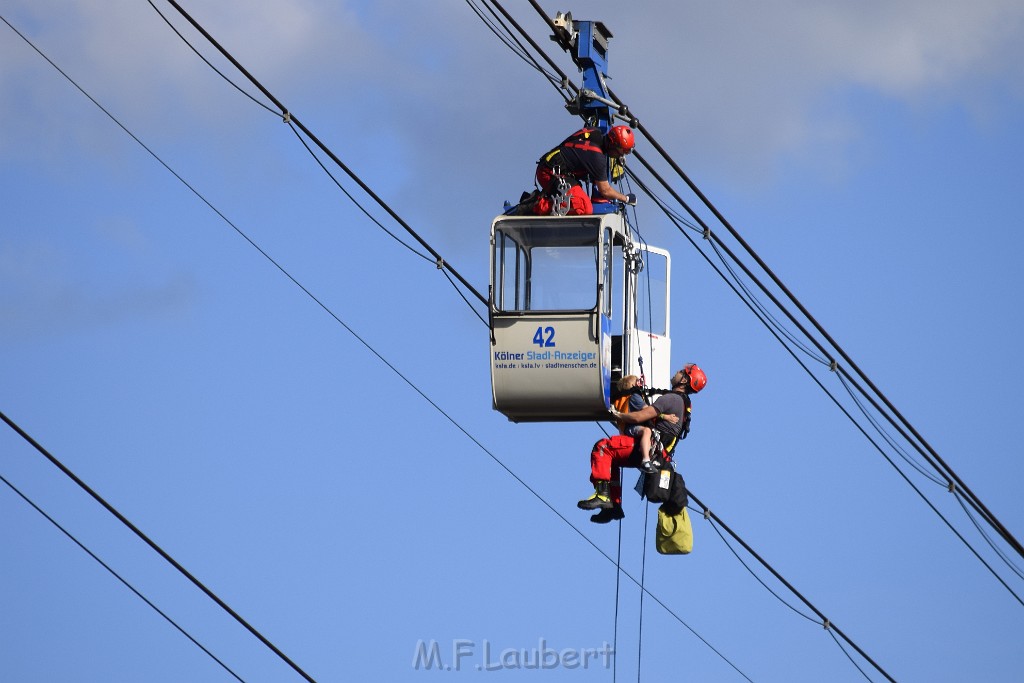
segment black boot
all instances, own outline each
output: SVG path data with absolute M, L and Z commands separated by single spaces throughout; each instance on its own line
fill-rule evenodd
M 608 509 L 614 506 L 610 498 L 610 481 L 606 480 L 599 480 L 595 482 L 595 491 L 589 498 L 579 501 L 577 505 L 581 509 L 587 510 L 600 509 Z
M 613 507 L 600 510 L 597 514 L 593 515 L 590 519 L 591 522 L 599 524 L 605 524 L 616 520 L 620 520 L 624 518 L 624 512 L 620 505 L 613 505 Z

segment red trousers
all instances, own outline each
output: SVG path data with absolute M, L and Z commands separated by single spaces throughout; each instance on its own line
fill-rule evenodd
M 570 207 L 567 215 L 593 215 L 592 201 L 580 184 L 574 184 L 568 192 Z M 553 178 L 552 171 L 549 167 L 539 164 L 536 173 L 536 180 L 542 192 L 546 193 Z M 542 206 L 538 203 L 538 208 L 542 209 L 542 214 L 546 215 L 551 209 L 550 205 Z
M 611 498 L 614 503 L 621 504 L 622 487 L 621 482 L 621 467 L 637 468 L 641 464 L 642 457 L 639 451 L 635 451 L 635 440 L 632 436 L 622 435 L 615 435 L 598 441 L 591 452 L 591 483 L 602 480 L 611 482 Z

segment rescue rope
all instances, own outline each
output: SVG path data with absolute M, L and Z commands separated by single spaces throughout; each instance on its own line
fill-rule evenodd
M 614 616 L 613 641 L 613 683 L 615 683 L 617 676 L 618 648 L 618 643 L 617 638 L 620 600 L 621 560 L 622 530 L 621 518 L 618 522 L 618 537 L 616 563 L 615 615 Z
M 637 667 L 638 683 L 640 683 L 642 664 L 643 627 L 644 607 L 644 595 L 645 591 L 643 590 L 645 578 L 647 542 L 648 534 L 650 504 L 645 504 L 644 529 L 642 548 L 642 561 L 640 578 L 641 588 L 639 605 L 638 630 L 638 654 Z

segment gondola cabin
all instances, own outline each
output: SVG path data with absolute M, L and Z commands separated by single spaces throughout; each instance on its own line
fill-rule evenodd
M 671 375 L 669 325 L 670 260 L 668 252 L 633 242 L 623 212 L 581 216 L 500 216 L 492 222 L 489 303 L 493 407 L 514 422 L 607 420 L 613 383 L 624 375 L 644 375 L 650 385 L 660 386 Z

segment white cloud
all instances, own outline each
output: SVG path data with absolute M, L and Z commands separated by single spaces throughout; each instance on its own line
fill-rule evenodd
M 1018 65 L 1024 62 L 1024 4 L 1000 0 L 974 3 L 913 1 L 879 2 L 698 3 L 674 4 L 655 9 L 648 3 L 614 15 L 613 32 L 612 70 L 632 100 L 644 100 L 643 110 L 635 106 L 675 147 L 697 155 L 707 164 L 724 163 L 733 169 L 749 166 L 755 174 L 770 168 L 781 157 L 813 151 L 823 159 L 847 156 L 847 146 L 863 132 L 844 99 L 854 92 L 860 96 L 919 106 L 921 102 L 970 108 L 978 106 L 978 81 L 991 82 L 996 90 L 1020 91 L 1024 75 Z
M 625 11 L 621 2 L 590 0 L 577 17 L 603 20 L 613 32 L 611 67 L 614 88 L 670 149 L 708 166 L 763 177 L 782 159 L 805 155 L 840 164 L 863 131 L 844 99 L 852 92 L 898 103 L 955 105 L 992 111 L 979 101 L 980 91 L 1022 92 L 1024 5 L 1006 0 L 865 2 L 703 3 L 634 2 Z M 562 112 L 557 94 L 495 39 L 463 2 L 436 3 L 227 0 L 192 3 L 188 10 L 268 88 L 331 139 L 363 136 L 401 154 L 394 164 L 412 179 L 436 174 L 439 138 L 462 141 L 453 174 L 481 174 L 467 167 L 467 146 L 474 156 L 488 155 L 496 137 L 507 136 L 507 153 L 528 163 L 575 121 Z M 251 104 L 234 94 L 174 36 L 147 4 L 125 0 L 85 0 L 71 5 L 55 0 L 13 0 L 4 11 L 104 104 L 130 122 L 153 122 L 143 133 L 190 139 L 202 128 L 232 135 L 259 118 Z M 7 38 L 0 45 L 9 67 L 0 78 L 0 115 L 38 115 L 40 130 L 69 131 L 76 124 L 62 119 L 63 95 L 37 59 Z M 575 79 L 577 74 L 547 38 L 540 20 L 530 7 L 511 7 L 517 18 Z M 238 83 L 244 82 L 165 2 L 155 3 Z M 355 140 L 351 150 L 367 153 Z

